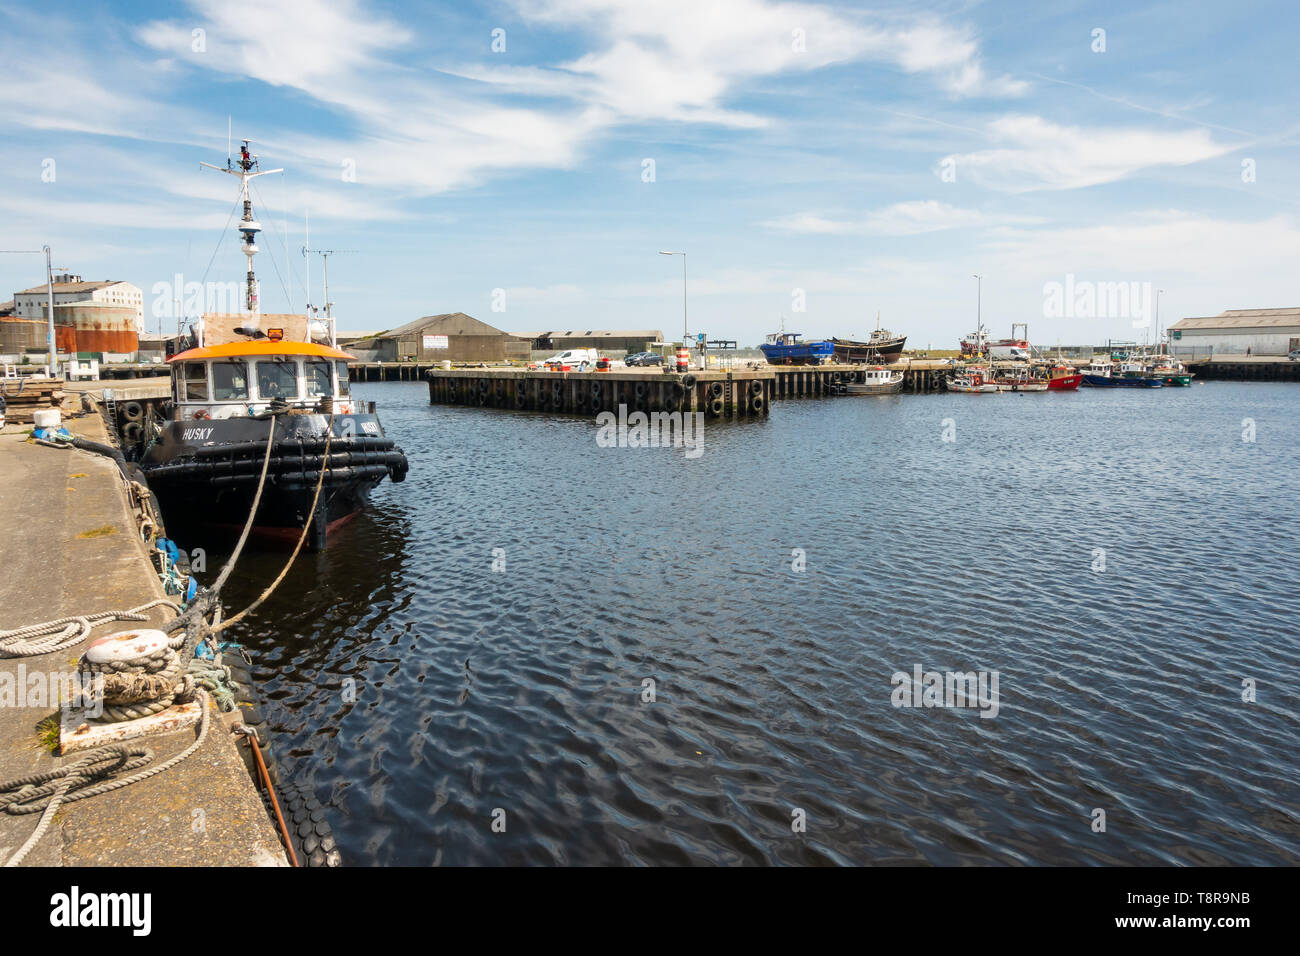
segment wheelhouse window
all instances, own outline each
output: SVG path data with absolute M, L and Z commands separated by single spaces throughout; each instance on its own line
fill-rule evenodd
M 258 389 L 261 398 L 268 400 L 278 398 L 286 400 L 299 399 L 299 393 L 296 361 L 288 360 L 265 360 L 256 362 Z
M 209 395 L 206 364 L 202 362 L 187 362 L 184 366 L 183 373 L 184 397 L 186 401 L 196 402 L 205 402 L 209 400 Z
M 338 394 L 341 396 L 350 396 L 350 386 L 348 376 L 348 366 L 346 361 L 339 361 L 334 364 L 336 364 L 338 383 Z
M 212 363 L 213 400 L 218 401 L 246 401 L 249 397 L 247 365 L 244 361 L 217 361 Z
M 331 378 L 332 374 L 331 363 L 326 360 L 306 360 L 304 364 L 306 391 L 307 397 L 319 397 L 333 394 Z

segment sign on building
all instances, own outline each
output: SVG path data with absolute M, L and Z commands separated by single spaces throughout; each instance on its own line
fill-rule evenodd
M 423 346 L 425 350 L 444 349 L 449 349 L 448 335 L 439 335 L 423 334 Z

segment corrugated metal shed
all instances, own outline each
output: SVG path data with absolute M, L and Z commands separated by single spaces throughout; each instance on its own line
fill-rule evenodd
M 1230 310 L 1213 317 L 1193 317 L 1185 318 L 1170 326 L 1170 330 L 1186 331 L 1195 330 L 1240 330 L 1300 326 L 1300 308 L 1279 308 L 1273 309 Z

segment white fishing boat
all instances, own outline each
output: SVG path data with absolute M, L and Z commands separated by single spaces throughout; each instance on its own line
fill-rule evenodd
M 947 387 L 949 391 L 974 394 L 991 393 L 998 393 L 1002 391 L 1002 387 L 992 380 L 987 369 L 976 367 L 970 367 L 949 380 Z
M 892 370 L 883 366 L 872 366 L 862 371 L 862 382 L 851 382 L 845 385 L 845 395 L 865 395 L 894 394 L 901 391 L 904 379 L 903 371 Z

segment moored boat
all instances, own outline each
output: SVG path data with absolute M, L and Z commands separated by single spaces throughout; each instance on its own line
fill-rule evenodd
M 252 260 L 258 226 L 253 217 L 247 181 L 261 174 L 245 140 L 238 161 L 222 170 L 240 177 L 244 217 L 238 226 L 247 260 L 246 312 L 203 315 L 197 320 L 193 346 L 171 357 L 172 407 L 170 420 L 151 424 L 139 463 L 171 526 L 202 525 L 239 529 L 245 523 L 260 485 L 263 491 L 253 527 L 257 537 L 294 543 L 307 525 L 307 545 L 314 551 L 326 547 L 328 535 L 362 510 L 371 490 L 386 477 L 400 483 L 409 469 L 405 454 L 385 435 L 372 403 L 366 408 L 350 394 L 347 363 L 352 356 L 336 347 L 332 318 L 327 327 L 300 314 L 260 314 Z
M 1147 373 L 1145 368 L 1139 361 L 1124 361 L 1117 371 L 1112 362 L 1105 360 L 1095 360 L 1083 370 L 1084 384 L 1093 387 L 1105 387 L 1154 388 L 1161 387 L 1163 383 L 1161 379 Z
M 1056 365 L 1049 368 L 1047 382 L 1048 390 L 1058 391 L 1078 390 L 1083 380 L 1083 376 L 1076 368 L 1062 365 Z
M 1193 374 L 1187 370 L 1186 366 L 1171 356 L 1164 354 L 1157 354 L 1150 358 L 1147 370 L 1150 375 L 1160 379 L 1163 384 L 1167 386 L 1186 387 L 1191 385 Z
M 1020 392 L 1045 392 L 1049 389 L 1047 380 L 1039 375 L 1034 368 L 1028 366 L 1021 365 L 1008 368 L 996 369 L 992 380 L 1005 391 Z
M 828 362 L 833 358 L 835 350 L 833 342 L 825 340 L 813 341 L 802 341 L 799 333 L 785 332 L 771 333 L 760 347 L 769 364 L 785 365 L 792 364 L 805 364 L 816 365 Z
M 895 394 L 901 391 L 904 379 L 903 371 L 892 370 L 882 366 L 873 366 L 862 370 L 863 382 L 850 382 L 843 387 L 846 395 L 862 395 Z
M 998 393 L 1003 390 L 1001 386 L 992 380 L 988 370 L 982 367 L 970 366 L 949 380 L 947 386 L 949 391 L 974 394 L 991 393 Z

